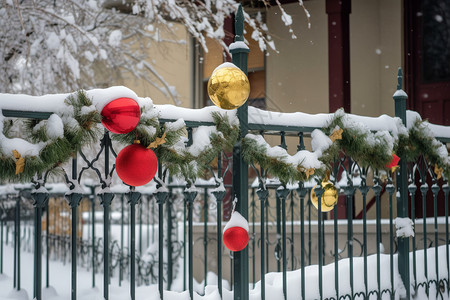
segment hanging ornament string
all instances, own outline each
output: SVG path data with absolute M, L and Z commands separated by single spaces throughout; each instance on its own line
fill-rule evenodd
M 237 197 L 235 197 L 232 203 L 232 215 L 235 211 L 235 210 L 237 203 Z

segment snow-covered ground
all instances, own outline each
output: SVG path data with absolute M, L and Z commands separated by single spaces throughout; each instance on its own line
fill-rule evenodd
M 4 246 L 4 274 L 0 274 L 0 300 L 26 300 L 31 299 L 33 291 L 33 254 L 24 252 L 22 257 L 21 282 L 22 290 L 14 291 L 12 278 L 13 268 L 13 249 L 9 246 Z M 43 300 L 70 300 L 71 283 L 70 271 L 70 264 L 63 265 L 60 261 L 50 261 L 50 287 L 43 290 Z M 91 288 L 91 273 L 83 268 L 78 268 L 78 300 L 102 300 L 103 282 L 102 274 L 96 274 L 97 288 Z M 318 267 L 314 265 L 305 268 L 306 299 L 319 299 Z M 266 277 L 266 299 L 282 299 L 282 273 L 268 273 Z M 287 299 L 299 299 L 301 294 L 301 271 L 297 270 L 287 273 Z M 323 267 L 323 298 L 335 297 L 334 263 Z M 339 295 L 350 294 L 349 271 L 349 259 L 339 260 Z M 110 300 L 123 300 L 130 299 L 129 292 L 129 286 L 125 280 L 119 288 L 117 278 L 112 278 L 110 289 Z M 354 293 L 364 291 L 363 259 L 359 257 L 354 259 Z M 159 300 L 158 285 L 136 287 L 136 300 Z M 381 290 L 390 289 L 390 256 L 381 254 Z M 368 287 L 369 291 L 377 289 L 376 272 L 376 255 L 368 256 Z M 448 272 L 446 265 L 446 246 L 439 246 L 439 279 L 447 278 Z M 428 251 L 428 280 L 436 279 L 435 258 L 435 249 L 431 247 Z M 204 297 L 196 294 L 194 299 L 203 300 L 220 300 L 217 286 L 207 286 Z M 417 283 L 424 282 L 425 278 L 423 251 L 417 251 Z M 435 298 L 436 290 L 433 284 L 430 284 L 430 297 L 427 297 L 423 288 L 415 295 L 415 299 L 450 299 L 445 291 L 441 296 Z M 188 291 L 181 292 L 165 291 L 164 299 L 172 300 L 189 299 Z M 397 289 L 396 298 L 403 293 L 403 286 L 396 268 L 394 267 L 394 288 Z M 256 300 L 261 298 L 260 290 L 261 286 L 259 281 L 254 288 L 250 290 L 250 300 Z M 233 296 L 229 290 L 223 289 L 223 299 L 232 300 Z M 389 299 L 389 295 L 385 292 L 382 299 Z M 394 255 L 394 266 L 396 266 L 397 257 Z M 376 299 L 376 295 L 372 295 L 370 299 Z M 411 279 L 413 275 L 411 271 Z

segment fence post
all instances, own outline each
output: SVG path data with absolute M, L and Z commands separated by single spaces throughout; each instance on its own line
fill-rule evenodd
M 242 146 L 239 141 L 234 147 L 233 152 L 233 197 L 238 199 L 236 210 L 246 219 L 248 219 L 248 165 L 243 161 L 242 152 Z M 248 272 L 249 268 L 248 249 L 247 247 L 241 251 L 233 253 L 234 257 L 234 300 L 247 300 L 249 296 L 249 279 Z M 249 49 L 243 44 L 244 38 L 244 17 L 242 7 L 240 4 L 235 17 L 235 37 L 234 42 L 241 42 L 230 51 L 232 55 L 232 62 L 247 75 L 247 60 Z M 238 108 L 237 114 L 240 124 L 240 137 L 242 138 L 248 133 L 248 101 Z
M 408 200 L 407 168 L 406 160 L 400 156 L 401 159 L 399 164 L 400 168 L 397 174 L 397 186 L 399 193 L 397 197 L 397 217 L 404 218 L 409 217 Z M 400 237 L 398 240 L 398 269 L 406 291 L 406 299 L 410 299 L 410 283 L 409 260 L 409 237 Z M 406 127 L 406 104 L 407 94 L 402 89 L 402 69 L 398 68 L 398 81 L 397 90 L 394 94 L 393 97 L 395 101 L 395 116 L 400 118 Z

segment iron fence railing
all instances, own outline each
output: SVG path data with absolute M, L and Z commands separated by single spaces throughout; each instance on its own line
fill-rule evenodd
M 251 287 L 262 289 L 262 299 L 266 288 L 263 278 L 272 272 L 280 272 L 286 297 L 290 292 L 288 272 L 300 270 L 299 282 L 301 299 L 308 299 L 308 266 L 317 267 L 319 298 L 338 299 L 388 295 L 393 298 L 399 290 L 395 277 L 398 248 L 394 219 L 396 197 L 395 178 L 389 177 L 384 184 L 376 174 L 371 174 L 352 161 L 345 169 L 351 180 L 347 186 L 340 177 L 341 202 L 330 212 L 320 214 L 310 201 L 310 194 L 313 187 L 311 183 L 301 183 L 287 187 L 287 193 L 280 193 L 280 183 L 267 184 L 267 193 L 262 193 L 256 180 L 249 189 L 249 275 Z M 187 240 L 186 199 L 179 185 L 172 187 L 164 211 L 163 238 L 158 236 L 159 228 L 158 203 L 153 195 L 144 195 L 137 209 L 136 222 L 132 222 L 122 193 L 114 195 L 121 202 L 114 212 L 120 212 L 119 217 L 112 218 L 109 231 L 112 236 L 108 251 L 109 261 L 108 273 L 111 278 L 116 278 L 119 285 L 131 275 L 130 256 L 131 241 L 128 233 L 133 225 L 138 233 L 135 253 L 136 275 L 134 285 L 158 284 L 162 268 L 164 289 L 172 289 L 171 284 L 178 276 L 182 276 L 184 285 L 174 289 L 187 289 L 188 278 L 195 278 L 194 291 L 202 295 L 207 284 L 217 284 L 217 280 L 210 276 L 211 272 L 227 282 L 227 288 L 233 289 L 233 254 L 226 250 L 217 236 L 219 219 L 217 213 L 219 205 L 212 193 L 214 186 L 210 185 L 198 186 L 202 193 L 193 200 L 192 226 L 190 230 L 193 239 L 191 256 L 187 249 Z M 449 189 L 447 184 L 420 185 L 417 189 L 414 175 L 421 175 L 426 169 L 418 171 L 418 164 L 408 167 L 410 183 L 408 189 L 411 196 L 411 216 L 416 234 L 411 239 L 411 287 L 415 293 L 423 292 L 428 295 L 432 291 L 440 295 L 449 291 L 448 282 L 449 266 L 448 199 Z M 71 237 L 66 234 L 58 234 L 56 225 L 46 232 L 46 224 L 64 224 L 69 208 L 65 199 L 51 194 L 52 205 L 64 208 L 57 214 L 47 207 L 43 215 L 46 221 L 43 227 L 42 248 L 47 257 L 45 265 L 45 285 L 50 286 L 48 261 L 58 260 L 65 264 L 70 262 Z M 83 214 L 83 235 L 77 238 L 77 265 L 91 270 L 93 274 L 103 271 L 104 255 L 104 241 L 97 227 L 103 223 L 91 218 L 100 212 L 98 206 L 84 205 L 91 209 Z M 31 215 L 25 212 L 15 215 L 16 220 L 2 221 L 2 228 L 6 233 L 2 239 L 2 245 L 13 240 L 22 251 L 34 252 L 32 229 L 34 225 L 28 219 L 20 220 L 20 215 Z M 20 251 L 16 251 L 15 268 L 16 288 L 20 288 Z M 163 243 L 165 253 L 171 252 L 160 267 L 158 253 L 159 243 Z M 434 210 L 430 213 L 426 211 L 426 193 L 432 193 Z M 31 199 L 22 198 L 8 209 L 24 211 L 21 202 L 30 202 Z M 416 197 L 417 193 L 423 213 L 421 217 L 416 216 Z M 333 295 L 327 294 L 323 284 L 330 285 L 329 278 L 333 280 Z M 334 274 L 330 277 L 327 270 L 327 264 L 334 264 Z M 188 264 L 189 256 L 195 261 L 193 269 L 183 268 Z M 83 202 L 89 203 L 96 198 L 92 195 L 84 197 Z M 342 281 L 348 282 L 350 288 L 342 290 Z M 348 269 L 347 278 L 339 274 L 344 269 Z M 374 184 L 368 185 L 364 178 L 372 178 Z M 360 217 L 355 209 L 355 205 L 361 208 Z M 371 208 L 368 204 L 372 197 L 375 203 Z M 423 266 L 423 272 L 417 272 L 418 266 Z M 382 277 L 389 273 L 387 283 Z M 438 210 L 439 205 L 443 205 L 445 210 Z M 443 192 L 443 198 L 438 197 L 439 192 Z M 381 270 L 388 265 L 389 271 Z M 368 217 L 368 211 L 374 216 Z
M 219 294 L 224 297 L 224 289 L 233 291 L 235 299 L 248 299 L 250 284 L 264 300 L 268 290 L 281 286 L 280 297 L 300 299 L 340 299 L 396 297 L 407 298 L 411 295 L 442 296 L 450 291 L 448 204 L 449 188 L 447 179 L 437 179 L 425 157 L 410 165 L 401 159 L 399 172 L 385 174 L 361 166 L 349 156 L 335 161 L 331 179 L 340 191 L 338 204 L 329 212 L 322 212 L 320 201 L 323 191 L 310 182 L 299 182 L 287 187 L 275 181 L 263 186 L 256 181 L 248 187 L 250 173 L 261 182 L 268 180 L 267 174 L 255 166 L 248 167 L 242 159 L 238 144 L 233 154 L 219 153 L 216 175 L 225 179 L 226 192 L 217 190 L 215 184 L 201 183 L 194 189 L 184 190 L 185 185 L 174 181 L 169 182 L 167 190 L 155 189 L 150 193 L 139 192 L 132 186 L 128 191 L 112 192 L 101 175 L 111 176 L 115 166 L 109 160 L 117 155 L 106 131 L 98 153 L 91 159 L 81 150 L 72 160 L 72 180 L 80 180 L 88 169 L 100 176 L 98 185 L 90 185 L 85 195 L 73 191 L 64 198 L 38 188 L 48 184 L 42 181 L 35 182 L 31 193 L 22 187 L 20 191 L 4 194 L 1 200 L 0 272 L 3 272 L 3 246 L 14 246 L 14 288 L 21 289 L 21 250 L 34 252 L 34 298 L 42 300 L 42 274 L 46 273 L 45 284 L 49 287 L 50 260 L 72 263 L 72 300 L 77 296 L 77 267 L 89 268 L 92 273 L 92 285 L 96 287 L 95 274 L 101 272 L 103 276 L 103 297 L 108 300 L 111 278 L 117 278 L 119 286 L 127 277 L 130 284 L 130 297 L 135 300 L 135 286 L 157 284 L 162 299 L 164 290 L 188 290 L 192 300 L 194 293 L 204 294 L 206 285 L 216 285 Z M 246 106 L 238 111 L 242 135 L 248 132 L 279 138 L 280 147 L 289 150 L 288 144 L 294 144 L 294 150 L 305 149 L 305 141 L 315 127 L 270 125 L 262 123 L 248 123 Z M 250 243 L 242 252 L 230 252 L 222 246 L 223 220 L 227 217 L 230 194 L 239 198 L 237 209 L 250 223 Z M 397 238 L 394 221 L 410 217 L 416 234 L 411 237 Z M 406 98 L 401 94 L 394 97 L 397 115 L 406 125 Z M 47 118 L 50 114 L 3 110 L 3 115 L 10 117 Z M 233 51 L 233 62 L 246 71 L 246 50 L 237 48 Z M 192 131 L 197 127 L 213 123 L 186 120 L 189 144 L 192 140 Z M 82 235 L 78 234 L 80 221 L 80 203 L 87 203 Z M 243 40 L 243 14 L 237 14 L 237 40 Z M 319 198 L 318 210 L 312 205 L 310 197 L 312 189 Z M 100 169 L 96 164 L 102 158 L 105 169 Z M 437 137 L 444 143 L 450 143 L 449 138 Z M 45 266 L 42 266 L 42 253 L 46 253 Z M 58 210 L 49 207 L 49 197 L 53 204 Z M 176 120 L 160 119 L 162 123 Z M 100 212 L 101 222 L 95 217 Z M 34 210 L 28 205 L 33 201 Z

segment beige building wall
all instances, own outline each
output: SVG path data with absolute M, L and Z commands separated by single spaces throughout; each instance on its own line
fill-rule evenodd
M 394 103 L 392 96 L 396 88 L 397 69 L 402 65 L 402 15 L 401 10 L 402 0 L 353 0 L 350 18 L 351 96 L 351 111 L 356 114 L 370 116 L 378 116 L 382 114 L 394 115 Z
M 308 113 L 317 113 L 328 112 L 328 25 L 325 7 L 325 0 L 312 0 L 304 3 L 311 15 L 311 28 L 308 28 L 305 12 L 296 2 L 282 6 L 293 18 L 292 28 L 298 39 L 292 39 L 291 34 L 281 19 L 279 8 L 275 6 L 267 10 L 266 22 L 274 39 L 278 53 L 269 50 L 265 58 L 266 80 L 266 101 L 268 110 L 288 112 L 302 111 Z M 353 0 L 350 18 L 351 92 L 351 113 L 372 116 L 383 114 L 393 115 L 394 111 L 392 96 L 395 90 L 397 68 L 402 65 L 402 29 L 401 0 Z M 182 25 L 173 22 L 172 33 L 161 27 L 162 39 L 185 40 L 185 44 L 176 44 L 168 42 L 158 43 L 153 42 L 149 49 L 156 71 L 172 86 L 176 88 L 182 106 L 191 107 L 193 83 L 192 72 L 192 47 L 188 34 Z M 172 99 L 147 82 L 124 75 L 120 83 L 134 90 L 138 95 L 151 97 L 156 104 L 174 104 Z
M 161 42 L 152 42 L 148 49 L 152 63 L 155 69 L 168 84 L 176 89 L 178 99 L 182 102 L 177 106 L 192 107 L 191 98 L 191 93 L 193 85 L 191 80 L 192 78 L 191 45 L 189 36 L 184 26 L 178 23 L 173 23 L 171 31 L 161 26 L 159 29 L 161 33 L 161 39 L 168 39 L 178 41 L 185 41 L 185 43 Z M 141 79 L 136 80 L 129 74 L 123 75 L 121 84 L 133 90 L 141 97 L 150 97 L 155 104 L 175 104 L 171 97 L 163 93 L 158 89 L 149 83 Z M 157 85 L 162 86 L 162 82 L 153 76 Z
M 327 17 L 325 10 L 325 0 L 315 0 L 304 3 L 311 15 L 311 26 L 309 30 L 304 10 L 296 3 L 282 6 L 286 12 L 292 16 L 293 20 L 292 28 L 298 39 L 292 39 L 291 34 L 281 19 L 279 7 L 274 6 L 267 11 L 267 23 L 275 42 L 278 52 L 268 51 L 266 58 L 266 101 L 268 110 L 287 112 L 294 112 L 319 113 L 328 111 L 328 66 Z
M 298 39 L 292 39 L 288 29 L 281 20 L 279 8 L 273 7 L 267 11 L 267 22 L 275 41 L 278 52 L 270 51 L 266 59 L 267 101 L 269 110 L 289 112 L 300 111 L 308 113 L 317 113 L 328 112 L 328 24 L 325 6 L 325 0 L 312 0 L 304 3 L 311 15 L 311 28 L 308 29 L 304 11 L 297 3 L 282 6 L 293 18 L 292 28 Z M 394 109 L 392 97 L 396 87 L 396 79 L 397 69 L 402 63 L 402 29 L 401 0 L 353 0 L 350 18 L 351 94 L 351 112 L 357 114 L 371 116 L 377 116 L 381 114 L 393 115 Z
M 328 25 L 325 7 L 325 0 L 312 0 L 304 3 L 311 15 L 311 28 L 308 28 L 305 12 L 296 2 L 282 6 L 293 18 L 292 28 L 298 39 L 292 39 L 291 34 L 281 19 L 279 8 L 275 6 L 267 10 L 266 22 L 274 39 L 278 53 L 269 50 L 265 59 L 266 79 L 266 101 L 268 110 L 288 112 L 302 111 L 308 113 L 317 113 L 328 112 Z M 351 113 L 372 116 L 383 114 L 393 115 L 394 111 L 392 96 L 395 90 L 397 68 L 402 65 L 402 0 L 353 0 L 350 18 L 351 92 Z M 161 27 L 162 39 L 185 40 L 184 45 L 167 42 L 158 43 L 154 42 L 148 49 L 157 72 L 172 86 L 176 88 L 181 106 L 191 107 L 193 83 L 192 72 L 192 46 L 188 34 L 182 25 L 173 22 L 172 33 Z M 134 90 L 138 95 L 151 97 L 156 104 L 174 103 L 172 99 L 144 80 L 137 80 L 129 75 L 124 75 L 120 83 Z M 162 84 L 156 80 L 157 84 Z

